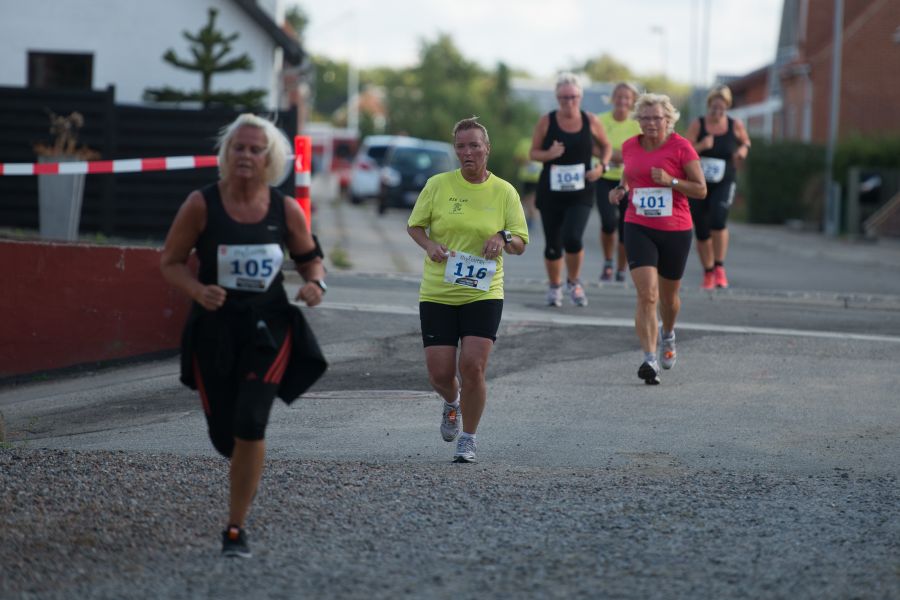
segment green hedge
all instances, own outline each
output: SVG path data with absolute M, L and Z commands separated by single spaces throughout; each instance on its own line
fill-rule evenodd
M 790 219 L 809 221 L 815 220 L 821 209 L 815 205 L 813 188 L 821 187 L 825 166 L 825 149 L 819 146 L 795 142 L 784 142 L 770 143 L 760 140 L 755 140 L 739 178 L 747 207 L 747 220 L 754 223 L 780 224 Z
M 780 224 L 790 219 L 821 223 L 825 199 L 825 147 L 797 142 L 769 142 L 755 140 L 744 168 L 739 176 L 739 184 L 747 204 L 747 220 L 751 222 Z M 855 135 L 842 140 L 835 149 L 833 177 L 846 193 L 848 169 L 853 166 L 900 169 L 900 136 L 882 137 L 866 137 Z

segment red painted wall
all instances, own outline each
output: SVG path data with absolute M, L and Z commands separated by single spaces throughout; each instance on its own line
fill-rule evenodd
M 163 280 L 159 268 L 160 250 L 155 248 L 106 246 L 57 243 L 0 241 L 0 272 L 4 281 L 0 284 L 0 377 L 19 375 L 101 361 L 132 357 L 178 348 L 180 335 L 190 301 Z

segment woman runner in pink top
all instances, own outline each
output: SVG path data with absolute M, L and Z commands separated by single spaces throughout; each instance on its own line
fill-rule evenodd
M 670 370 L 676 361 L 674 326 L 681 305 L 678 293 L 692 241 L 692 221 L 687 196 L 703 199 L 706 195 L 706 185 L 697 153 L 689 141 L 674 132 L 674 126 L 680 115 L 666 95 L 644 94 L 636 101 L 635 110 L 642 134 L 623 143 L 622 152 L 625 167 L 620 185 L 609 192 L 609 202 L 616 204 L 627 195 L 629 200 L 625 217 L 625 246 L 632 278 L 637 292 L 635 326 L 644 356 L 637 375 L 648 384 L 658 384 L 660 367 Z M 658 326 L 657 304 L 662 321 L 662 351 L 657 361 Z

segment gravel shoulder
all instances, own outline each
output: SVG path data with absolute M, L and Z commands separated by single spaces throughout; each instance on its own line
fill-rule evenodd
M 0 450 L 0 525 L 5 533 L 0 549 L 0 598 L 288 598 L 311 597 L 368 598 L 698 598 L 895 598 L 900 596 L 900 486 L 894 476 L 856 477 L 847 473 L 795 476 L 662 470 L 542 468 L 448 464 L 417 465 L 270 459 L 249 524 L 254 558 L 248 561 L 220 559 L 218 541 L 227 467 L 223 459 L 129 452 L 82 452 L 20 448 Z

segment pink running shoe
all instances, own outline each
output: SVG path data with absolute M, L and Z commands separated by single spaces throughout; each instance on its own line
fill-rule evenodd
M 723 266 L 716 266 L 714 270 L 714 275 L 715 287 L 724 289 L 729 287 L 728 279 L 727 279 L 725 270 Z
M 704 271 L 703 280 L 701 287 L 701 289 L 708 290 L 713 290 L 715 287 L 715 275 L 714 271 Z

